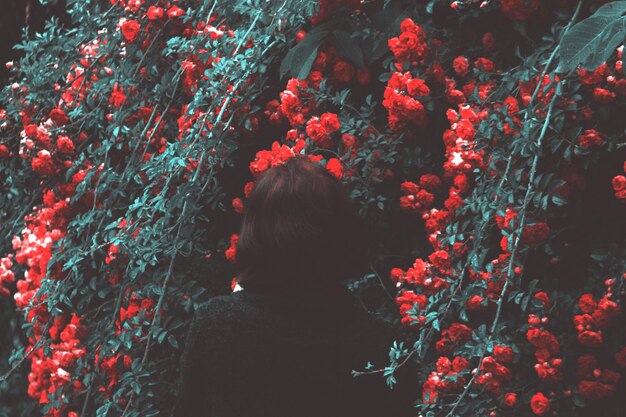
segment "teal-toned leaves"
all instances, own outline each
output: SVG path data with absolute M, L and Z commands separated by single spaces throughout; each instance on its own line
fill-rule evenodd
M 356 37 L 345 31 L 337 29 L 331 33 L 330 38 L 337 51 L 351 61 L 351 63 L 360 68 L 364 68 L 365 65 L 363 52 L 361 46 Z
M 289 51 L 285 56 L 280 66 L 280 74 L 281 78 L 288 74 L 299 79 L 305 79 L 308 75 L 315 60 L 319 48 L 322 42 L 330 33 L 330 29 L 323 25 L 316 28 L 307 34 L 304 39 Z
M 558 72 L 568 72 L 580 66 L 583 68 L 592 70 L 598 67 L 603 63 L 614 53 L 617 46 L 623 42 L 626 34 L 626 19 L 623 15 L 626 11 L 626 1 L 619 1 L 607 4 L 599 9 L 590 17 L 572 26 L 563 37 L 560 43 Z

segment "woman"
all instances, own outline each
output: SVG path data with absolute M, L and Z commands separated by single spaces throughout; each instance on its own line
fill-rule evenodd
M 362 274 L 367 264 L 367 243 L 365 230 L 343 186 L 322 167 L 297 156 L 264 173 L 258 180 L 248 199 L 236 251 L 236 264 L 239 271 L 238 282 L 244 291 L 213 298 L 198 308 L 191 326 L 182 360 L 182 376 L 177 417 L 400 417 L 411 414 L 411 401 L 418 395 L 412 376 L 392 390 L 386 387 L 384 378 L 380 373 L 353 378 L 351 370 L 362 370 L 369 361 L 381 366 L 386 363 L 394 335 L 387 326 L 376 322 L 363 310 L 355 306 L 342 282 Z

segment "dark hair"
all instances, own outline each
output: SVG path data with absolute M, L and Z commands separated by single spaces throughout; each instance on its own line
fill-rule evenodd
M 367 266 L 369 245 L 365 224 L 359 216 L 343 185 L 324 168 L 302 157 L 293 157 L 283 164 L 267 170 L 257 181 L 248 198 L 236 250 L 236 263 L 239 274 L 238 281 L 245 290 L 264 291 L 295 289 L 325 289 L 363 274 Z

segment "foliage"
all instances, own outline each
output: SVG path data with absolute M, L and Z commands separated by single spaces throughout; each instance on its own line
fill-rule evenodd
M 24 57 L 12 66 L 13 83 L 5 88 L 0 113 L 2 250 L 7 254 L 0 264 L 0 293 L 3 312 L 15 305 L 25 323 L 4 328 L 15 346 L 2 391 L 18 379 L 46 416 L 147 416 L 171 412 L 176 386 L 177 358 L 193 306 L 212 295 L 230 291 L 236 256 L 236 227 L 255 179 L 265 170 L 301 154 L 325 166 L 346 184 L 375 234 L 376 255 L 369 274 L 349 286 L 372 312 L 403 326 L 404 332 L 390 351 L 390 361 L 354 373 L 379 373 L 393 386 L 397 367 L 412 366 L 424 389 L 416 395 L 416 416 L 514 415 L 621 415 L 626 361 L 626 337 L 621 306 L 624 300 L 623 204 L 626 199 L 623 148 L 626 84 L 622 67 L 624 1 L 605 4 L 506 0 L 483 2 L 352 1 L 315 1 L 67 0 L 71 24 L 50 20 L 43 32 L 19 45 Z M 5 415 L 29 414 L 27 401 L 0 410 Z

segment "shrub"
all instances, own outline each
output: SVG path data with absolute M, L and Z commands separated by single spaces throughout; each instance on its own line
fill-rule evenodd
M 237 225 L 257 175 L 299 153 L 322 165 L 345 183 L 374 232 L 377 247 L 370 273 L 349 286 L 371 310 L 404 327 L 404 333 L 390 349 L 390 363 L 356 369 L 354 374 L 379 373 L 392 385 L 397 367 L 415 365 L 424 390 L 416 395 L 416 416 L 591 414 L 618 415 L 624 408 L 622 372 L 626 366 L 626 336 L 621 305 L 624 299 L 623 203 L 624 199 L 624 108 L 626 89 L 622 66 L 625 2 L 607 4 L 524 1 L 461 2 L 249 1 L 211 3 L 191 0 L 67 1 L 71 25 L 50 21 L 44 32 L 20 45 L 24 58 L 12 65 L 12 83 L 4 89 L 0 114 L 0 147 L 5 258 L 0 263 L 0 294 L 4 317 L 16 306 L 24 320 L 24 343 L 14 349 L 8 378 L 28 367 L 27 394 L 47 416 L 154 415 L 171 411 L 178 364 L 176 360 L 193 306 L 211 295 L 229 292 L 236 259 Z M 23 412 L 29 406 L 24 401 L 10 412 Z

